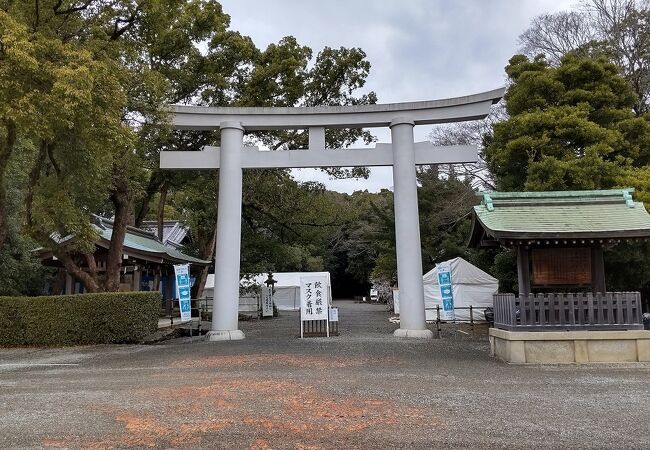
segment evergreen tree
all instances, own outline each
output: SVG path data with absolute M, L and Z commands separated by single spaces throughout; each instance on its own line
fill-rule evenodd
M 618 74 L 617 67 L 603 59 L 591 59 L 569 54 L 558 67 L 550 67 L 542 56 L 532 60 L 520 55 L 514 56 L 506 68 L 511 84 L 505 96 L 508 119 L 495 125 L 492 133 L 486 136 L 485 156 L 498 188 L 502 190 L 550 190 L 610 188 L 618 185 L 625 176 L 646 166 L 650 161 L 650 123 L 647 118 L 635 116 L 633 109 L 636 97 L 628 82 Z

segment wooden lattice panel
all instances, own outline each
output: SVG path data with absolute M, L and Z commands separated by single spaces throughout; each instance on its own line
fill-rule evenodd
M 591 252 L 591 248 L 541 248 L 531 250 L 532 268 L 532 285 L 586 285 L 592 283 Z

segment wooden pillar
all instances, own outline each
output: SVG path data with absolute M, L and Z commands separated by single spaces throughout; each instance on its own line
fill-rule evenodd
M 529 256 L 530 250 L 522 246 L 517 246 L 517 257 L 518 279 L 519 295 L 526 295 L 530 294 L 531 290 L 530 283 L 530 277 Z
M 165 308 L 169 317 L 172 317 L 174 304 L 175 293 L 173 287 L 174 287 L 173 282 L 174 282 L 173 277 L 167 267 L 165 269 L 165 282 L 163 286 L 163 290 L 164 292 L 163 296 L 165 299 Z
M 173 300 L 175 298 L 174 281 L 174 276 L 172 271 L 170 276 L 170 272 L 167 268 L 166 272 L 166 276 L 165 291 L 166 298 Z
M 137 292 L 141 290 L 141 283 L 142 267 L 137 264 L 134 265 L 133 280 L 133 291 Z
M 160 291 L 161 271 L 161 270 L 160 266 L 158 266 L 154 269 L 155 271 L 153 286 L 153 291 Z
M 606 291 L 605 276 L 604 265 L 603 248 L 600 246 L 596 246 L 591 248 L 591 254 L 592 288 L 593 293 L 605 293 Z
M 72 276 L 68 273 L 66 273 L 65 278 L 65 294 L 68 295 L 74 294 L 74 280 Z
M 52 289 L 52 295 L 60 295 L 65 294 L 66 274 L 65 269 L 58 269 L 57 275 L 54 282 Z

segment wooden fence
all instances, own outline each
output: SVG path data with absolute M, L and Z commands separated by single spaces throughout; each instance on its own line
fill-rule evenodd
M 518 297 L 513 294 L 494 294 L 494 323 L 496 328 L 514 331 L 575 330 L 620 330 L 643 329 L 641 297 L 639 292 L 609 292 L 604 294 L 578 293 L 558 293 L 522 295 Z

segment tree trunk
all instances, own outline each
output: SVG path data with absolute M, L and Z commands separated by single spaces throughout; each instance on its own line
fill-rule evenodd
M 440 178 L 439 167 L 437 164 L 433 164 L 429 166 L 430 168 L 429 170 L 434 178 L 439 180 Z
M 110 243 L 107 256 L 105 290 L 109 292 L 114 292 L 119 290 L 120 278 L 120 273 L 122 262 L 123 247 L 128 223 L 128 219 L 132 201 L 128 186 L 126 182 L 121 181 L 117 183 L 111 195 L 111 200 L 115 208 L 115 214 Z
M 62 252 L 58 252 L 54 254 L 62 263 L 67 271 L 69 273 L 83 283 L 87 292 L 91 293 L 95 293 L 99 291 L 100 287 L 95 276 L 94 278 L 90 273 L 86 272 L 79 267 L 68 253 Z
M 154 282 L 153 291 L 159 291 L 160 289 L 161 274 L 161 270 L 159 266 L 156 270 L 154 278 Z
M 157 235 L 161 242 L 163 241 L 164 217 L 164 211 L 168 189 L 167 184 L 165 183 L 161 186 L 160 197 L 157 210 Z
M 200 298 L 202 297 L 211 264 L 202 268 L 197 281 L 195 284 L 195 290 L 193 298 Z M 214 257 L 216 236 L 216 223 L 215 225 L 215 229 L 212 235 L 212 237 L 208 242 L 206 246 L 201 249 L 201 259 L 207 260 L 211 261 Z
M 65 270 L 61 270 L 59 269 L 54 282 L 51 294 L 54 295 L 60 295 L 64 294 L 65 286 L 66 271 Z
M 135 226 L 136 217 L 135 214 L 135 206 L 134 202 L 130 201 L 128 207 L 128 211 L 126 215 L 126 224 L 129 226 Z
M 11 121 L 5 120 L 6 138 L 4 144 L 0 144 L 0 249 L 2 249 L 8 237 L 8 232 L 9 228 L 8 223 L 7 196 L 6 173 L 9 160 L 14 148 L 16 140 L 16 125 Z
M 134 224 L 136 227 L 140 227 L 148 213 L 151 201 L 157 192 L 159 192 L 161 186 L 164 182 L 164 176 L 161 170 L 155 169 L 151 177 L 143 198 L 136 215 Z
M 26 208 L 26 220 L 27 226 L 31 228 L 33 222 L 32 217 L 34 190 L 40 178 L 44 160 L 47 154 L 47 150 L 48 146 L 46 141 L 44 139 L 39 147 L 39 151 L 29 176 L 26 196 L 25 200 Z
M 93 279 L 97 280 L 97 266 L 94 254 L 90 253 L 91 254 L 85 254 L 84 256 L 86 260 L 89 269 L 89 273 L 93 278 Z

